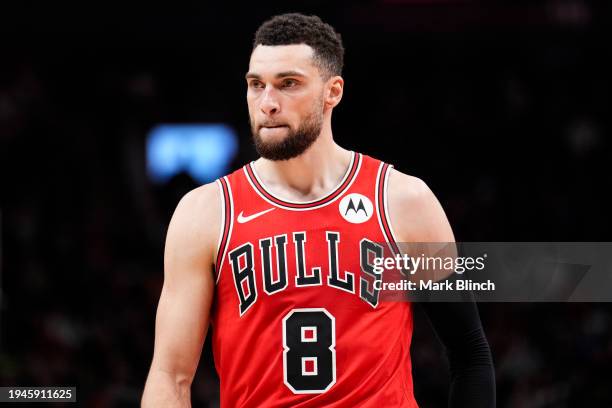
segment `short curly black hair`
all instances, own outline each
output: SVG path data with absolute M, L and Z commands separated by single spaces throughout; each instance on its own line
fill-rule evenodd
M 268 46 L 281 45 L 305 44 L 313 48 L 315 62 L 321 71 L 322 75 L 327 79 L 332 76 L 342 74 L 344 55 L 344 49 L 340 34 L 335 31 L 333 27 L 323 21 L 317 16 L 309 16 L 299 13 L 286 13 L 288 14 L 277 15 L 264 22 L 256 31 L 253 44 L 253 51 L 259 44 Z

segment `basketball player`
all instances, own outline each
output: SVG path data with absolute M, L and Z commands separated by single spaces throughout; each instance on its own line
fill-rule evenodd
M 413 304 L 409 302 L 382 302 L 372 283 L 381 276 L 372 273 L 369 256 L 381 254 L 384 243 L 407 242 L 453 242 L 454 236 L 440 204 L 423 181 L 394 170 L 391 166 L 363 154 L 346 150 L 333 141 L 331 122 L 332 113 L 343 97 L 343 48 L 339 34 L 317 17 L 286 13 L 268 20 L 257 31 L 246 77 L 249 114 L 255 146 L 262 157 L 230 175 L 188 193 L 178 205 L 168 231 L 165 256 L 165 279 L 157 314 L 154 356 L 141 405 L 148 407 L 190 407 L 190 388 L 210 322 L 215 363 L 220 379 L 221 407 L 417 407 L 412 384 L 410 352 Z M 495 393 L 490 351 L 474 303 L 423 305 L 448 353 L 451 371 L 450 407 L 494 407 Z

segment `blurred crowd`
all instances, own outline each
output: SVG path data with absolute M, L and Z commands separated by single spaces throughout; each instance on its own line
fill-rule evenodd
M 156 185 L 147 179 L 144 148 L 147 132 L 158 123 L 226 122 L 238 130 L 241 146 L 232 169 L 256 157 L 249 134 L 243 77 L 248 62 L 250 33 L 259 21 L 241 35 L 228 36 L 226 44 L 206 45 L 206 37 L 180 45 L 156 44 L 106 47 L 103 42 L 7 49 L 0 75 L 0 385 L 76 385 L 78 402 L 87 407 L 135 406 L 139 400 L 152 356 L 155 312 L 163 280 L 163 246 L 167 224 L 179 197 L 197 185 L 187 174 L 179 174 L 166 184 Z M 426 181 L 442 202 L 459 241 L 609 241 L 610 219 L 609 176 L 611 87 L 609 53 L 599 25 L 565 29 L 556 27 L 439 33 L 406 32 L 400 35 L 374 29 L 363 30 L 339 21 L 347 49 L 344 99 L 334 115 L 334 135 L 340 144 L 393 163 L 399 169 Z M 612 407 L 611 381 L 612 347 L 611 305 L 592 303 L 538 304 L 480 304 L 481 318 L 495 358 L 499 407 Z M 449 376 L 444 352 L 417 307 L 412 357 L 417 400 L 424 407 L 444 407 Z M 208 342 L 193 387 L 194 406 L 218 407 L 218 386 Z

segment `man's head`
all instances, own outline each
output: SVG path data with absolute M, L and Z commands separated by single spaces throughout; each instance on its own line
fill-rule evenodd
M 291 13 L 274 17 L 262 24 L 256 32 L 247 76 L 247 98 L 251 126 L 256 148 L 261 156 L 273 160 L 285 160 L 298 156 L 314 143 L 321 132 L 326 117 L 331 118 L 330 112 L 339 102 L 342 96 L 343 81 L 341 77 L 344 51 L 340 35 L 317 17 Z

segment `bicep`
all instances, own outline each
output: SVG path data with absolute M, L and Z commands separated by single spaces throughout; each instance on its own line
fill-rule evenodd
M 164 285 L 157 310 L 154 359 L 153 363 L 155 367 L 161 370 L 190 378 L 195 372 L 208 326 L 208 317 L 213 291 L 213 279 L 209 278 L 190 279 L 171 287 Z
M 454 234 L 442 206 L 428 186 L 420 179 L 392 170 L 389 181 L 388 199 L 390 220 L 395 232 L 395 237 L 401 252 L 412 256 L 419 255 L 444 259 L 457 256 Z M 418 276 L 424 280 L 432 279 L 437 281 L 449 276 L 452 271 L 436 268 L 419 270 Z
M 180 376 L 190 381 L 196 370 L 209 323 L 209 315 L 214 289 L 212 266 L 214 242 L 214 212 L 212 208 L 202 209 L 197 199 L 185 197 L 179 204 L 168 229 L 164 259 L 164 283 L 157 311 L 155 335 L 155 347 L 153 367 Z

